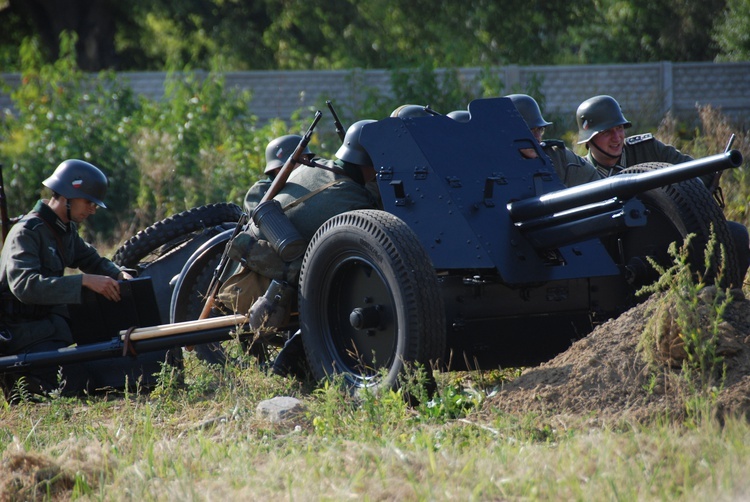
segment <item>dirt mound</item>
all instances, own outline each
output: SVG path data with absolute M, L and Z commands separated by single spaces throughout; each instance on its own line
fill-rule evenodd
M 623 419 L 641 421 L 667 413 L 678 419 L 684 416 L 688 397 L 694 396 L 696 391 L 689 380 L 680 375 L 680 367 L 686 355 L 682 346 L 679 330 L 674 325 L 666 327 L 667 336 L 663 337 L 656 351 L 656 364 L 649 364 L 642 348 L 639 344 L 649 319 L 656 318 L 669 325 L 670 316 L 659 310 L 664 304 L 654 298 L 599 326 L 587 337 L 576 342 L 566 351 L 540 366 L 527 369 L 488 400 L 486 408 L 515 413 L 535 412 L 558 414 L 571 414 L 606 419 Z M 731 413 L 740 413 L 750 418 L 750 315 L 750 302 L 739 294 L 723 315 L 724 322 L 719 325 L 716 354 L 723 358 L 726 374 L 718 394 L 716 410 L 719 418 Z M 700 315 L 701 323 L 709 323 L 707 316 Z M 697 311 L 707 306 L 699 304 Z

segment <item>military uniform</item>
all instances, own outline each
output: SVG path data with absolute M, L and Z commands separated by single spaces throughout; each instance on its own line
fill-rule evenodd
M 271 186 L 272 182 L 272 178 L 266 178 L 258 181 L 252 185 L 246 194 L 244 201 L 244 206 L 246 214 L 251 214 L 261 201 L 263 197 Z
M 593 157 L 590 150 L 586 158 L 590 163 L 594 165 L 603 177 L 607 177 L 617 173 L 624 169 L 638 164 L 650 162 L 660 162 L 672 164 L 677 164 L 693 160 L 691 156 L 684 154 L 674 147 L 666 144 L 658 140 L 650 133 L 626 137 L 622 154 L 614 167 L 607 167 L 599 164 Z
M 280 192 L 274 197 L 280 204 L 286 215 L 303 238 L 309 242 L 320 226 L 331 217 L 352 210 L 378 208 L 378 202 L 366 185 L 359 167 L 339 160 L 333 161 L 318 158 L 314 161 L 319 167 L 301 165 L 295 169 Z M 236 237 L 230 256 L 241 260 L 245 266 L 242 270 L 227 280 L 217 298 L 223 309 L 245 313 L 258 297 L 265 292 L 272 279 L 295 284 L 301 265 L 301 258 L 290 263 L 283 261 L 267 242 L 262 230 L 252 225 L 247 232 L 251 238 Z
M 626 168 L 644 163 L 657 162 L 672 164 L 678 164 L 694 160 L 691 156 L 684 154 L 674 147 L 658 140 L 650 133 L 626 137 L 622 155 L 614 167 L 606 167 L 598 164 L 589 151 L 587 158 L 603 176 L 610 176 L 617 173 Z M 750 267 L 750 238 L 746 227 L 739 222 L 727 221 L 728 228 L 733 237 L 741 265 L 745 271 Z M 709 174 L 700 178 L 705 186 L 709 187 L 713 180 L 714 174 Z
M 64 223 L 43 201 L 39 201 L 32 211 L 11 228 L 0 256 L 0 293 L 2 297 L 2 319 L 9 327 L 13 337 L 6 349 L 8 353 L 14 354 L 36 350 L 36 346 L 45 342 L 54 342 L 62 348 L 73 343 L 72 333 L 64 320 L 68 315 L 66 304 L 81 303 L 82 287 L 82 274 L 64 275 L 66 267 L 80 269 L 84 272 L 117 278 L 121 270 L 109 260 L 100 256 L 97 251 L 80 237 L 75 223 Z
M 557 174 L 567 187 L 575 186 L 603 178 L 599 171 L 585 159 L 577 155 L 565 146 L 564 141 L 551 139 L 543 141 L 540 145 L 544 151 L 550 158 Z

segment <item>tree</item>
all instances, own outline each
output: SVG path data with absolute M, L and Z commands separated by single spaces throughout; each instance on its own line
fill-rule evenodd
M 116 22 L 123 12 L 121 6 L 127 3 L 110 0 L 9 0 L 6 8 L 1 11 L 2 19 L 15 20 L 15 31 L 10 34 L 15 37 L 37 35 L 43 46 L 49 60 L 53 61 L 60 56 L 60 35 L 64 30 L 77 35 L 76 53 L 78 65 L 82 70 L 91 71 L 116 67 L 117 57 L 114 42 Z M 16 39 L 16 46 L 20 45 L 20 39 Z
M 727 7 L 722 16 L 718 19 L 713 35 L 716 42 L 720 49 L 717 59 L 725 61 L 745 61 L 750 60 L 750 0 L 727 0 Z

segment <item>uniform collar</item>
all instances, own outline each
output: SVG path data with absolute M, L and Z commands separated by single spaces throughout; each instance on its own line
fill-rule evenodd
M 614 166 L 603 166 L 592 156 L 590 150 L 586 156 L 586 159 L 602 174 L 606 177 L 613 175 L 618 173 L 627 167 L 626 152 L 624 148 L 620 157 Z
M 61 235 L 66 234 L 70 229 L 70 225 L 62 221 L 52 209 L 46 204 L 44 200 L 39 200 L 31 211 L 38 214 L 40 218 L 47 222 L 49 227 L 52 228 Z

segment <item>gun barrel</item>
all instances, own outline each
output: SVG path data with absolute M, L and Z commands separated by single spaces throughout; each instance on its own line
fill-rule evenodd
M 742 153 L 737 150 L 732 150 L 727 152 L 647 172 L 635 174 L 623 174 L 577 186 L 509 203 L 507 207 L 513 221 L 517 223 L 586 205 L 600 202 L 613 197 L 628 199 L 649 190 L 698 177 L 726 169 L 739 167 L 743 161 Z

